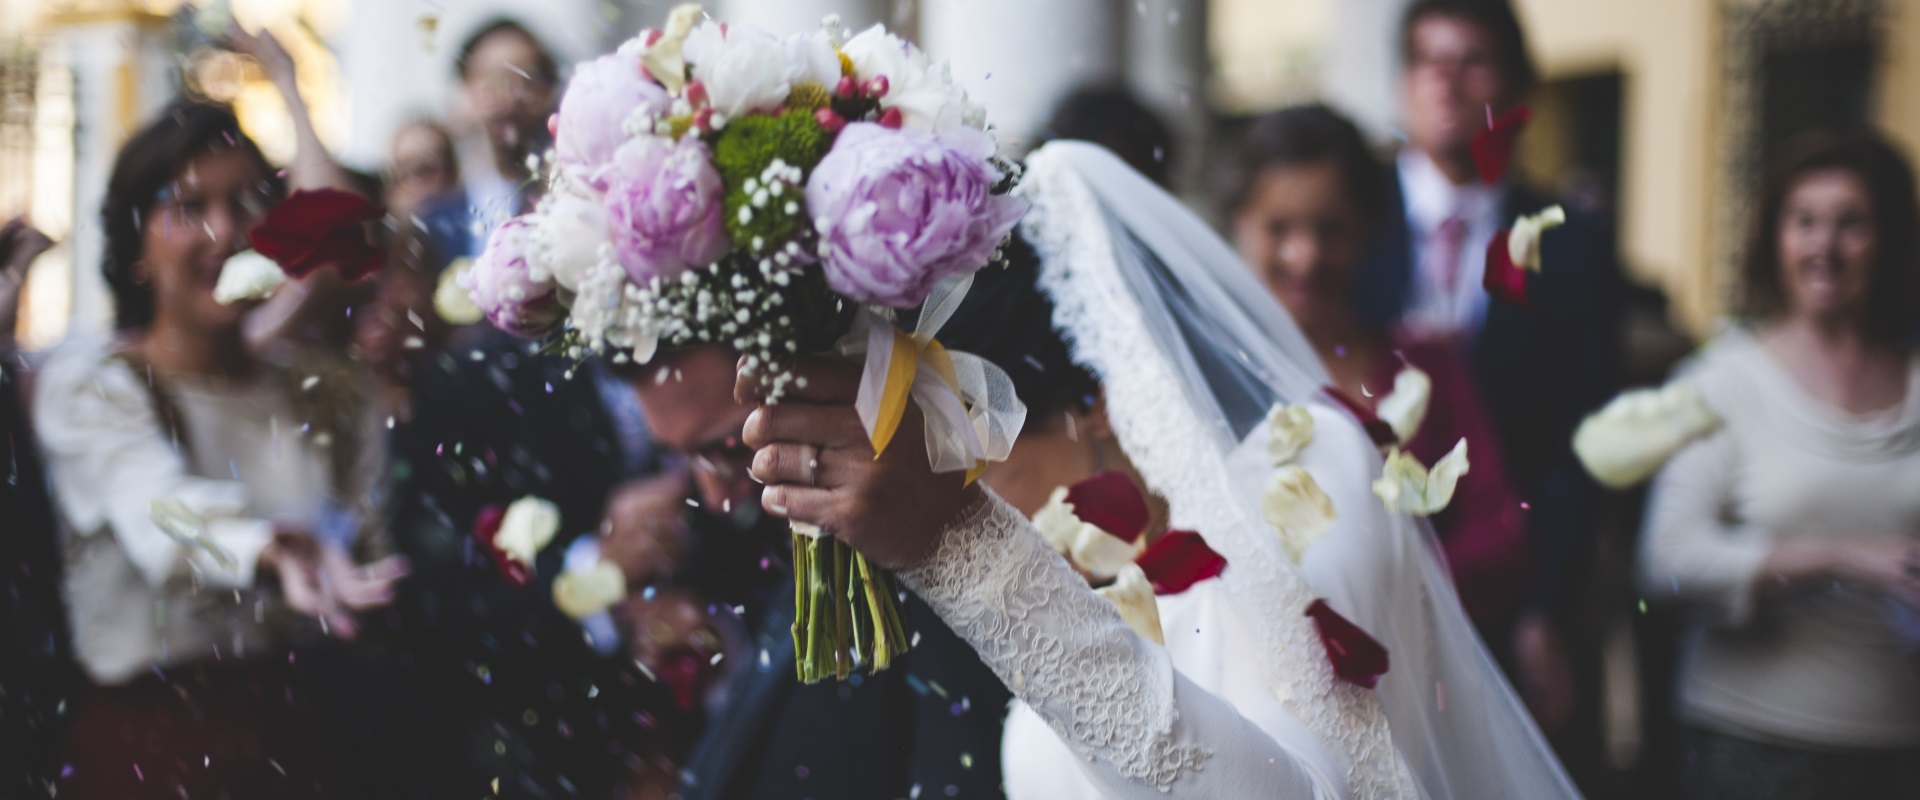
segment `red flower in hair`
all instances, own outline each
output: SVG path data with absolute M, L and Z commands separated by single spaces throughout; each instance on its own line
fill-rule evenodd
M 1150 523 L 1150 518 L 1144 494 L 1130 476 L 1118 471 L 1104 471 L 1089 477 L 1069 487 L 1067 501 L 1072 504 L 1075 516 L 1126 542 L 1135 542 Z
M 530 573 L 527 567 L 509 556 L 495 545 L 495 541 L 505 517 L 505 506 L 498 504 L 490 504 L 483 507 L 476 515 L 472 532 L 473 537 L 485 550 L 499 571 L 509 584 L 516 588 L 523 588 L 529 583 Z
M 366 223 L 380 217 L 379 209 L 366 197 L 353 192 L 325 188 L 296 191 L 270 210 L 249 235 L 253 248 L 274 261 L 292 278 L 302 278 L 322 267 L 333 265 L 344 280 L 356 280 L 378 272 L 384 262 L 384 254 L 370 241 Z
M 1491 109 L 1489 109 L 1489 127 L 1476 132 L 1469 144 L 1470 153 L 1480 180 L 1489 185 L 1497 184 L 1508 169 L 1519 133 L 1530 120 L 1530 110 L 1525 106 L 1518 106 L 1496 119 L 1491 118 Z
M 1135 560 L 1152 584 L 1156 595 L 1179 594 L 1196 583 L 1220 575 L 1226 567 L 1227 561 L 1208 546 L 1200 535 L 1193 531 L 1171 530 L 1150 544 Z
M 1342 406 L 1361 423 L 1370 440 L 1378 447 L 1387 447 L 1399 444 L 1399 440 L 1391 425 L 1378 417 L 1371 407 L 1334 386 L 1328 386 L 1324 388 L 1325 393 Z
M 1333 610 L 1324 599 L 1317 599 L 1307 608 L 1306 615 L 1313 619 L 1336 675 L 1340 680 L 1371 690 L 1389 669 L 1388 651 L 1362 629 Z

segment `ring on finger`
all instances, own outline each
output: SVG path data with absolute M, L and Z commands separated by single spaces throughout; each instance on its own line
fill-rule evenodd
M 813 445 L 806 445 L 806 451 L 807 457 L 805 462 L 807 483 L 814 487 L 818 487 L 819 449 Z

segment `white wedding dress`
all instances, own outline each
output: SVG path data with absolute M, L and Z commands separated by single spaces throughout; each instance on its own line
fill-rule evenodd
M 1225 573 L 1160 601 L 1165 648 L 1137 636 L 1018 512 L 991 494 L 952 526 L 932 558 L 900 577 L 975 648 L 1018 697 L 1003 740 L 1006 787 L 1013 798 L 1507 798 L 1535 800 L 1578 796 L 1465 620 L 1425 525 L 1384 510 L 1369 488 L 1382 460 L 1352 417 L 1315 399 L 1329 380 L 1299 332 L 1204 223 L 1104 150 L 1063 141 L 1034 152 L 1020 190 L 1034 208 L 1021 226 L 1042 257 L 1040 281 L 1077 361 L 1099 376 L 1117 437 L 1150 489 L 1169 501 L 1172 526 L 1198 531 L 1229 563 Z M 1267 476 L 1264 415 L 1275 402 L 1307 403 L 1316 421 L 1314 439 L 1298 460 L 1331 496 L 1340 522 L 1295 565 L 1257 509 Z M 1374 691 L 1337 681 L 1305 608 L 1319 597 L 1388 647 L 1392 666 Z

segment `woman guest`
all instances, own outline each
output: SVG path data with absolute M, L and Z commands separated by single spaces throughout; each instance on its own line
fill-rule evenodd
M 1657 478 L 1645 536 L 1642 576 L 1652 596 L 1669 596 L 1704 613 L 1684 653 L 1678 684 L 1680 715 L 1692 728 L 1681 768 L 1690 798 L 1920 797 L 1920 662 L 1914 658 L 1914 620 L 1920 617 L 1920 357 L 1912 347 L 1920 272 L 1914 175 L 1905 160 L 1875 135 L 1814 136 L 1791 145 L 1767 178 L 1744 275 L 1749 326 L 1726 333 L 1704 350 L 1680 380 L 1694 387 L 1723 422 L 1720 430 L 1682 451 Z
M 117 337 L 103 345 L 72 344 L 53 355 L 36 387 L 35 425 L 44 448 L 67 551 L 65 591 L 72 618 L 76 655 L 88 679 L 73 710 L 62 797 L 298 797 L 316 790 L 288 657 L 293 633 L 313 627 L 347 639 L 355 634 L 354 611 L 384 604 L 405 566 L 394 560 L 359 568 L 346 554 L 372 518 L 361 506 L 377 468 L 354 457 L 379 455 L 378 428 L 339 422 L 368 419 L 338 401 L 353 396 L 255 358 L 241 333 L 248 304 L 221 305 L 212 291 L 226 260 L 244 247 L 246 232 L 279 195 L 272 170 L 226 108 L 178 101 L 127 142 L 111 173 L 103 216 L 108 252 L 102 269 L 115 299 Z
M 1433 382 L 1431 405 L 1423 423 L 1404 449 L 1430 465 L 1465 438 L 1472 467 L 1459 485 L 1453 503 L 1433 520 L 1464 605 L 1483 634 L 1502 629 L 1511 619 L 1526 582 L 1525 541 L 1519 498 L 1506 478 L 1495 437 L 1465 365 L 1451 343 L 1402 340 L 1391 335 L 1386 324 L 1362 316 L 1348 301 L 1349 280 L 1383 214 L 1387 176 L 1351 122 L 1322 105 L 1289 108 L 1254 121 L 1244 136 L 1241 155 L 1220 197 L 1236 245 L 1246 263 L 1299 324 L 1346 397 L 1372 406 L 1393 389 L 1395 375 L 1407 364 L 1426 372 Z

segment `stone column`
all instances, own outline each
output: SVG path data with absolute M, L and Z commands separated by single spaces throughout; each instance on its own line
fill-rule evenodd
M 100 212 L 113 162 L 127 137 L 154 116 L 178 92 L 178 76 L 172 60 L 173 45 L 166 18 L 143 11 L 135 1 L 72 4 L 46 17 L 46 63 L 50 68 L 67 70 L 71 77 L 73 113 L 73 227 L 66 243 L 70 254 L 71 311 L 67 328 L 69 335 L 103 333 L 111 330 L 112 302 L 100 272 L 104 249 Z
M 1399 56 L 1398 33 L 1400 17 L 1409 0 L 1340 0 L 1333 3 L 1322 86 L 1328 101 L 1349 114 L 1370 135 L 1383 138 L 1398 127 Z
M 922 0 L 920 42 L 933 58 L 951 60 L 954 78 L 978 102 L 984 103 L 1004 145 L 1023 151 L 1042 130 L 1055 103 L 1070 90 L 1085 83 L 1122 81 L 1124 32 L 1121 20 L 1121 0 Z
M 1170 175 L 1176 190 L 1191 190 L 1199 186 L 1208 132 L 1207 81 L 1211 72 L 1207 33 L 1207 0 L 1126 0 L 1126 85 L 1161 116 L 1173 133 L 1175 151 Z

